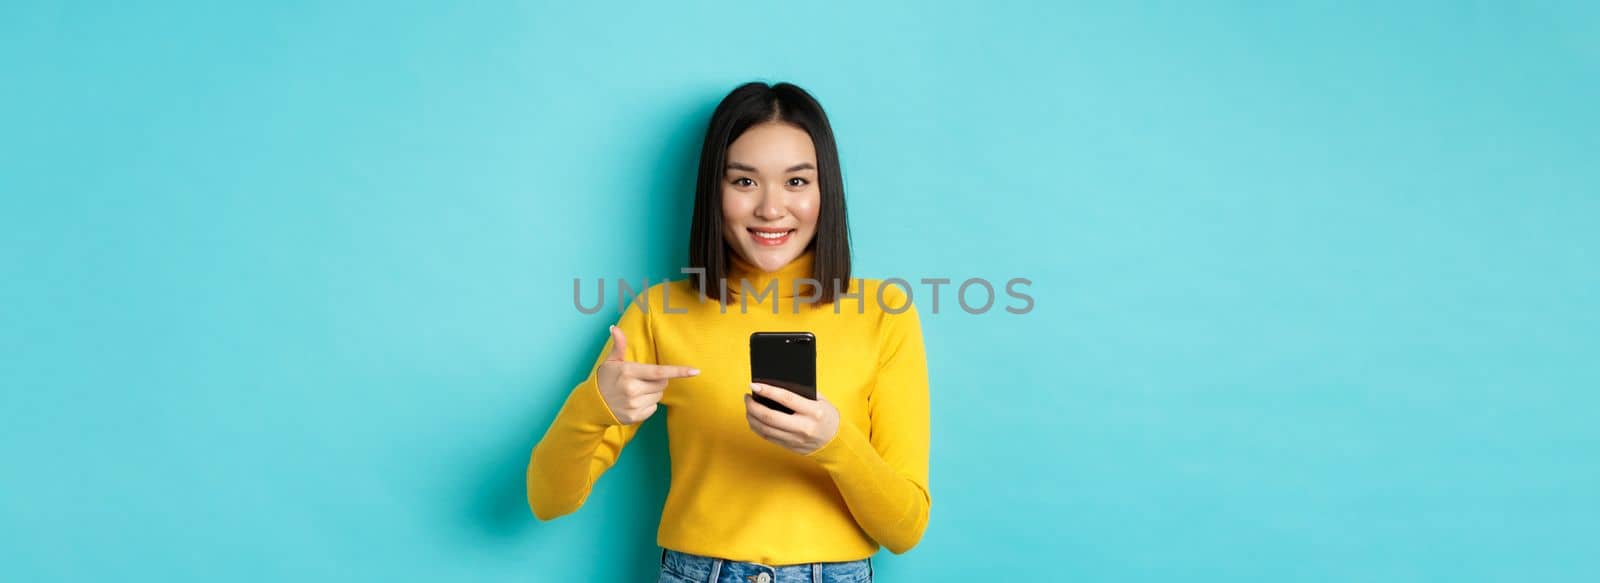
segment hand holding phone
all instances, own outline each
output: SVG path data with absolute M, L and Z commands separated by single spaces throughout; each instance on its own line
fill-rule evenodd
M 752 431 L 766 440 L 798 454 L 807 455 L 818 450 L 834 438 L 840 425 L 840 413 L 816 388 L 816 338 L 808 332 L 758 332 L 751 336 L 752 393 L 746 395 L 746 415 Z

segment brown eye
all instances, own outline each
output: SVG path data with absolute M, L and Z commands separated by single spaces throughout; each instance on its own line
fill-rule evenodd
M 806 179 L 797 177 L 790 180 L 790 186 L 803 186 L 809 183 Z M 799 182 L 799 184 L 795 184 L 795 182 Z
M 745 182 L 749 182 L 753 185 L 753 181 L 750 181 L 750 179 L 743 177 L 739 177 L 741 178 L 737 178 L 732 182 L 736 185 L 741 186 L 746 186 Z

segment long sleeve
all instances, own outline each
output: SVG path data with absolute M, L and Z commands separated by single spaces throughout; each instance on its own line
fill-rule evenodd
M 553 422 L 532 452 L 526 475 L 527 498 L 534 515 L 541 520 L 549 520 L 575 511 L 584 503 L 597 479 L 616 462 L 621 451 L 637 432 L 639 424 L 623 425 L 604 402 L 597 383 L 598 368 L 612 350 L 613 342 L 609 336 L 588 377 L 573 389 Z M 646 298 L 642 295 L 625 309 L 617 324 L 627 338 L 627 359 L 632 362 L 656 363 L 654 340 L 650 332 L 648 311 L 639 309 L 639 302 Z
M 880 326 L 878 375 L 868 400 L 871 434 L 864 434 L 856 424 L 841 420 L 836 436 L 821 448 L 808 454 L 829 472 L 857 523 L 875 540 L 898 555 L 917 545 L 927 524 L 931 502 L 928 485 L 930 413 L 927 366 L 919 318 L 914 306 L 899 314 L 884 314 Z M 904 305 L 905 297 L 891 301 L 895 305 Z

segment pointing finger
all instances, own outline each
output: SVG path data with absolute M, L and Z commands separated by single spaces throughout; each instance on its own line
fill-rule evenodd
M 698 375 L 700 371 L 694 368 L 682 366 L 666 365 L 639 364 L 630 371 L 638 378 L 652 380 L 666 380 L 691 377 Z

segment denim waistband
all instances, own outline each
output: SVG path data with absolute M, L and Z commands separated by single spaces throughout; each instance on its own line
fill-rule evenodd
M 661 561 L 662 570 L 673 575 L 702 583 L 864 583 L 872 581 L 872 567 L 870 558 L 843 562 L 817 562 L 792 565 L 774 566 L 751 562 L 742 562 L 663 549 Z

